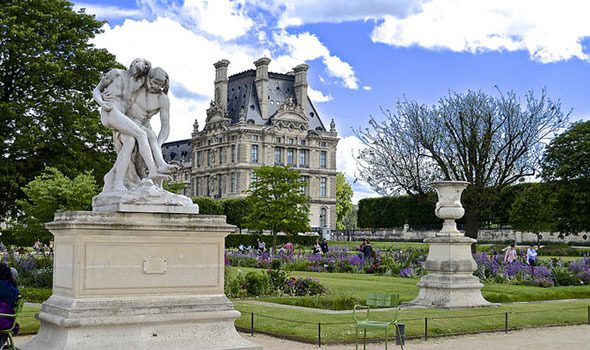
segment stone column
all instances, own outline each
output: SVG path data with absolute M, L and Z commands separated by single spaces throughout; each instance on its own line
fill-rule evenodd
M 259 105 L 260 111 L 262 118 L 269 118 L 268 103 L 269 105 L 268 98 L 269 81 L 268 68 L 271 59 L 263 57 L 254 62 L 256 69 L 255 85 L 258 98 Z
M 420 289 L 418 297 L 408 304 L 413 305 L 440 308 L 478 307 L 496 305 L 490 303 L 483 298 L 481 291 L 483 285 L 473 273 L 478 268 L 471 254 L 471 246 L 476 240 L 466 237 L 457 229 L 455 221 L 464 215 L 464 210 L 460 201 L 463 190 L 467 187 L 468 183 L 463 181 L 441 181 L 433 183 L 438 195 L 438 201 L 436 205 L 435 214 L 444 221 L 442 229 L 434 238 L 426 238 L 423 242 L 430 243 L 429 253 L 425 265 L 428 274 L 422 277 L 417 285 Z
M 224 294 L 224 238 L 234 227 L 226 224 L 223 216 L 169 213 L 107 212 L 68 212 L 56 214 L 55 219 L 46 226 L 55 236 L 53 295 L 42 305 L 37 317 L 41 322 L 40 331 L 32 340 L 21 346 L 21 350 L 41 350 L 166 349 L 185 350 L 208 349 L 263 349 L 241 337 L 234 328 L 234 321 L 240 314 Z
M 295 98 L 298 106 L 304 108 L 307 97 L 307 90 L 308 86 L 307 79 L 307 74 L 309 67 L 307 64 L 301 64 L 293 68 L 295 75 L 294 88 Z
M 224 59 L 215 63 L 214 66 L 216 70 L 216 74 L 214 84 L 214 97 L 215 101 L 224 111 L 227 109 L 228 87 L 228 67 L 230 63 L 228 60 Z

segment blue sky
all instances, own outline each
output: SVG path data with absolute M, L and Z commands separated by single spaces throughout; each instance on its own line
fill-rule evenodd
M 230 59 L 229 74 L 253 68 L 252 62 L 263 55 L 272 59 L 270 71 L 285 72 L 302 62 L 309 64 L 310 95 L 325 123 L 334 117 L 341 140 L 338 152 L 338 167 L 352 181 L 355 177 L 354 152 L 361 146 L 351 129 L 366 126 L 369 114 L 381 119 L 380 108 L 392 108 L 396 100 L 404 97 L 432 105 L 450 90 L 479 89 L 497 95 L 496 85 L 503 91 L 514 90 L 520 97 L 530 89 L 538 93 L 545 87 L 551 99 L 560 99 L 564 110 L 574 109 L 569 120 L 590 119 L 590 22 L 586 17 L 590 10 L 590 2 L 582 0 L 345 0 L 173 0 L 85 0 L 73 2 L 106 22 L 104 30 L 94 41 L 96 46 L 107 48 L 125 66 L 135 57 L 145 57 L 168 71 L 171 78 L 172 129 L 170 141 L 189 138 L 195 117 L 203 126 L 207 107 L 213 92 L 213 63 L 223 58 Z M 355 200 L 375 194 L 361 181 L 354 183 Z

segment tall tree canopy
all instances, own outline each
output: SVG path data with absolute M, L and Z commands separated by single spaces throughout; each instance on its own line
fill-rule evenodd
M 590 180 L 590 121 L 573 123 L 567 130 L 553 139 L 547 148 L 543 160 L 542 174 L 544 179 L 549 180 L 566 180 L 566 181 L 585 178 Z
M 430 190 L 429 185 L 435 179 L 463 180 L 471 183 L 464 195 L 466 234 L 471 237 L 476 237 L 479 225 L 480 209 L 488 204 L 484 189 L 488 187 L 499 189 L 527 176 L 534 175 L 538 169 L 542 148 L 541 140 L 551 136 L 566 124 L 568 115 L 562 112 L 560 102 L 549 99 L 544 89 L 539 98 L 535 97 L 531 91 L 522 101 L 512 92 L 495 97 L 479 91 L 469 91 L 465 93 L 451 92 L 435 105 L 430 107 L 415 101 L 403 100 L 396 104 L 397 114 L 385 109 L 385 120 L 381 121 L 371 118 L 369 122 L 370 128 L 356 130 L 357 134 L 366 147 L 358 155 L 360 178 L 368 182 L 375 191 L 385 195 L 400 193 L 424 193 Z
M 296 171 L 282 166 L 264 166 L 254 170 L 257 180 L 251 183 L 249 188 L 250 212 L 244 219 L 244 227 L 255 230 L 271 230 L 273 237 L 273 250 L 276 250 L 276 234 L 281 231 L 290 234 L 309 231 L 309 198 L 303 193 L 302 188 L 301 175 Z
M 345 218 L 352 212 L 353 208 L 352 200 L 353 192 L 351 185 L 348 182 L 343 172 L 338 172 L 336 176 L 336 218 L 337 216 L 336 228 L 339 230 L 343 230 L 347 227 L 344 222 Z
M 2 0 L 0 4 L 0 191 L 0 216 L 16 215 L 16 199 L 24 197 L 20 188 L 31 180 L 47 166 L 57 167 L 67 175 L 73 176 L 85 170 L 94 170 L 95 176 L 101 178 L 110 165 L 111 144 L 109 131 L 100 124 L 100 117 L 92 101 L 91 92 L 100 79 L 101 74 L 109 68 L 119 66 L 113 55 L 102 49 L 97 49 L 89 42 L 101 29 L 103 22 L 95 20 L 94 16 L 73 11 L 71 2 L 63 0 Z
M 567 130 L 553 139 L 547 148 L 543 160 L 543 178 L 551 188 L 552 196 L 556 197 L 558 205 L 554 206 L 554 225 L 553 230 L 564 234 L 590 231 L 590 121 L 573 123 Z

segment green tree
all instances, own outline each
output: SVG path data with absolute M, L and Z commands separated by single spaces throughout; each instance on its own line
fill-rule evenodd
M 466 235 L 475 238 L 479 229 L 481 209 L 490 205 L 487 188 L 499 190 L 537 172 L 542 149 L 541 142 L 566 125 L 568 114 L 562 113 L 560 101 L 551 101 L 544 90 L 538 98 L 531 91 L 523 101 L 512 92 L 495 97 L 477 90 L 460 93 L 452 92 L 432 107 L 413 101 L 403 100 L 397 103 L 396 113 L 385 110 L 386 121 L 379 122 L 372 117 L 369 122 L 371 128 L 359 129 L 356 133 L 366 147 L 360 153 L 358 159 L 361 178 L 382 195 L 425 193 L 431 191 L 430 184 L 433 180 L 463 180 L 471 183 L 463 195 Z
M 590 121 L 573 123 L 567 130 L 553 139 L 550 143 L 545 152 L 542 163 L 542 175 L 544 179 L 549 181 L 556 180 L 562 180 L 566 181 L 583 178 L 590 179 Z
M 509 212 L 511 224 L 513 229 L 526 232 L 531 232 L 537 234 L 537 243 L 539 246 L 540 236 L 541 232 L 549 232 L 554 230 L 554 205 L 555 197 L 549 187 L 540 183 L 535 183 L 528 186 L 521 191 L 516 197 Z
M 185 187 L 185 186 L 184 182 L 180 181 L 164 181 L 163 184 L 163 188 L 167 191 L 177 194 L 182 194 L 182 192 Z
M 352 200 L 353 192 L 351 185 L 348 182 L 343 172 L 338 172 L 336 176 L 336 218 L 337 216 L 336 228 L 339 230 L 343 230 L 347 228 L 343 220 L 352 212 L 353 208 Z
M 542 177 L 551 186 L 553 195 L 557 197 L 558 204 L 555 208 L 555 230 L 563 234 L 577 233 L 590 230 L 590 121 L 573 123 L 567 130 L 553 139 L 546 149 L 542 164 Z
M 111 133 L 101 125 L 97 107 L 92 101 L 91 92 L 100 79 L 102 72 L 112 67 L 120 67 L 114 56 L 103 49 L 96 49 L 90 41 L 101 29 L 103 22 L 96 20 L 93 15 L 73 11 L 71 2 L 63 0 L 2 0 L 0 4 L 0 156 L 2 160 L 0 164 L 0 217 L 13 216 L 17 214 L 16 200 L 24 196 L 21 188 L 42 172 L 46 166 L 56 167 L 69 176 L 74 176 L 85 170 L 93 170 L 100 181 L 112 163 Z
M 302 188 L 301 176 L 298 172 L 287 167 L 273 166 L 264 166 L 254 170 L 257 180 L 251 183 L 248 191 L 251 208 L 250 212 L 244 219 L 245 227 L 255 230 L 271 230 L 273 237 L 273 251 L 276 251 L 276 236 L 279 231 L 288 234 L 309 231 L 309 198 L 303 193 Z
M 216 200 L 212 198 L 203 196 L 199 196 L 194 198 L 193 196 L 192 201 L 199 206 L 199 213 L 206 215 L 223 215 L 223 207 L 221 201 Z
M 92 198 L 99 193 L 99 188 L 90 170 L 78 175 L 72 179 L 67 177 L 56 168 L 48 167 L 38 176 L 22 188 L 27 198 L 16 201 L 24 214 L 22 218 L 12 231 L 14 238 L 21 244 L 32 244 L 37 238 L 47 243 L 53 236 L 43 227 L 44 223 L 52 221 L 56 212 L 82 210 L 91 210 Z
M 246 198 L 230 198 L 222 201 L 223 209 L 225 215 L 229 224 L 236 225 L 241 233 L 244 226 L 244 219 L 251 210 L 250 201 Z

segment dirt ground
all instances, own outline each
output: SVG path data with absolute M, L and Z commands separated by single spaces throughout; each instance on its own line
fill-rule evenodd
M 404 349 L 408 350 L 429 350 L 433 349 L 440 350 L 521 350 L 525 349 L 544 350 L 554 349 L 567 350 L 590 350 L 590 325 L 575 326 L 538 328 L 516 331 L 512 331 L 507 334 L 501 333 L 489 333 L 463 336 L 434 338 L 427 341 L 421 340 L 409 340 Z M 267 350 L 297 350 L 320 349 L 315 345 L 307 344 L 284 340 L 260 334 L 252 337 L 248 334 L 242 334 L 245 338 L 262 346 Z M 321 346 L 321 350 L 347 350 L 354 349 L 354 344 L 338 345 Z M 384 349 L 384 343 L 372 343 L 367 346 L 368 350 Z M 17 346 L 29 340 L 30 336 L 15 338 Z M 394 343 L 390 343 L 389 349 L 400 349 Z

